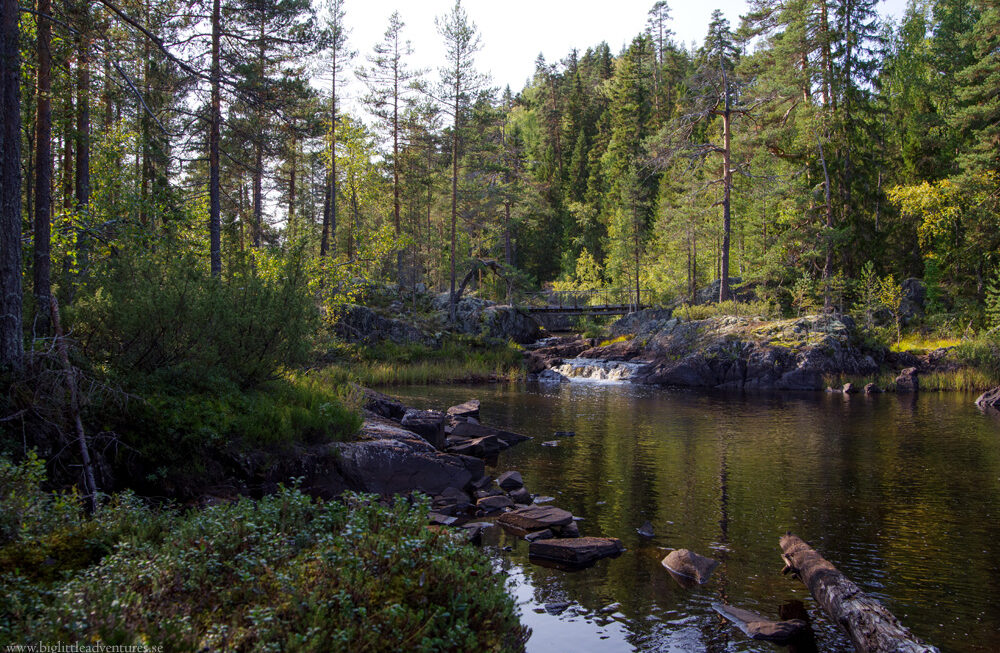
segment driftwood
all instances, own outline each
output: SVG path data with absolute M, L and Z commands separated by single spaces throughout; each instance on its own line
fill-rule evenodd
M 779 540 L 786 566 L 782 573 L 792 572 L 801 579 L 816 600 L 833 620 L 846 630 L 859 653 L 938 653 L 938 649 L 921 641 L 907 629 L 880 603 L 867 595 L 854 583 L 804 541 L 790 532 Z

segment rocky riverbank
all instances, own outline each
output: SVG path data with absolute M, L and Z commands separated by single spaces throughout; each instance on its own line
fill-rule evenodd
M 551 382 L 567 382 L 574 378 L 623 381 L 662 386 L 746 390 L 824 390 L 833 379 L 851 378 L 859 381 L 859 388 L 889 374 L 896 379 L 895 390 L 917 390 L 920 374 L 955 369 L 959 364 L 947 350 L 938 350 L 921 357 L 864 346 L 851 317 L 835 315 L 814 315 L 782 320 L 767 320 L 751 317 L 728 316 L 686 321 L 672 315 L 670 309 L 652 309 L 625 316 L 611 327 L 612 339 L 604 343 L 580 337 L 554 338 L 541 341 L 526 353 L 529 378 Z

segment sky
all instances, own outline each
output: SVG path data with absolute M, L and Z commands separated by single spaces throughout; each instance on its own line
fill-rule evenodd
M 648 12 L 656 0 L 463 0 L 462 4 L 481 36 L 482 49 L 476 57 L 477 70 L 491 75 L 492 85 L 502 89 L 509 84 L 514 93 L 520 91 L 534 72 L 536 58 L 541 53 L 549 63 L 563 59 L 574 47 L 582 51 L 605 40 L 615 55 L 645 28 Z M 404 34 L 414 48 L 411 67 L 429 69 L 431 79 L 436 79 L 444 57 L 444 49 L 435 26 L 435 18 L 446 14 L 454 5 L 454 0 L 345 0 L 345 6 L 350 48 L 359 53 L 353 64 L 364 63 L 374 44 L 380 41 L 392 11 L 398 10 L 405 24 Z M 700 44 L 705 35 L 712 10 L 721 9 L 735 30 L 748 4 L 743 0 L 670 1 L 674 39 L 688 46 Z M 882 0 L 878 8 L 881 15 L 902 16 L 907 0 Z M 358 84 L 354 83 L 350 86 L 357 95 Z M 326 0 L 314 0 L 324 6 Z

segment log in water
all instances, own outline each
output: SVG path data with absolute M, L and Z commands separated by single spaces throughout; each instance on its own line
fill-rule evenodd
M 900 623 L 897 618 L 880 603 L 867 595 L 854 583 L 804 541 L 790 532 L 780 539 L 783 558 L 786 564 L 786 571 L 790 571 L 799 577 L 831 618 L 846 629 L 858 653 L 938 653 L 938 649 L 922 642 Z

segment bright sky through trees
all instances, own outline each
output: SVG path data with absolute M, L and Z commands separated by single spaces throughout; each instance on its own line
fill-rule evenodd
M 483 48 L 477 57 L 477 68 L 491 74 L 494 85 L 502 88 L 508 84 L 516 94 L 534 73 L 534 63 L 540 51 L 549 62 L 561 59 L 574 47 L 582 50 L 606 40 L 615 55 L 644 28 L 653 0 L 619 0 L 611 3 L 589 0 L 463 0 L 463 6 L 482 34 Z M 404 33 L 414 46 L 413 66 L 432 69 L 434 75 L 444 56 L 441 40 L 434 26 L 434 18 L 447 12 L 454 4 L 453 0 L 348 0 L 345 4 L 351 47 L 364 57 L 381 38 L 391 13 L 398 10 L 406 24 Z M 670 3 L 672 18 L 671 25 L 677 41 L 689 45 L 703 41 L 712 10 L 720 8 L 734 27 L 739 25 L 739 17 L 748 10 L 745 0 L 718 0 L 703 2 L 678 0 Z M 897 18 L 903 14 L 907 0 L 887 0 L 879 4 L 880 15 Z

